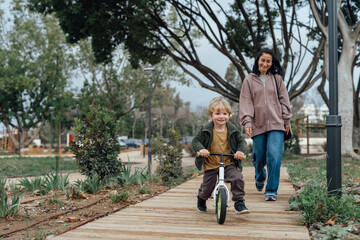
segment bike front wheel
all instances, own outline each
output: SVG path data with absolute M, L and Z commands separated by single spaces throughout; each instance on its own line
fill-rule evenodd
M 226 216 L 227 200 L 227 193 L 225 189 L 224 188 L 220 188 L 217 195 L 216 196 L 216 211 L 217 221 L 219 224 L 223 224 L 225 220 Z

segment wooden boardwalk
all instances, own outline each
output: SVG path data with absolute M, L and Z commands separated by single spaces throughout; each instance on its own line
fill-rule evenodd
M 171 239 L 175 240 L 186 239 L 259 239 L 310 239 L 307 228 L 299 225 L 297 220 L 298 212 L 286 211 L 289 207 L 288 198 L 295 193 L 292 186 L 288 181 L 288 175 L 285 168 L 282 168 L 278 200 L 274 202 L 265 202 L 263 193 L 256 190 L 254 184 L 254 169 L 246 166 L 244 173 L 246 187 L 246 204 L 251 213 L 243 215 L 235 215 L 232 201 L 228 210 L 225 223 L 221 226 L 217 223 L 212 199 L 207 201 L 208 212 L 198 212 L 196 208 L 197 199 L 196 198 L 197 192 L 202 180 L 201 176 L 176 187 L 160 195 L 80 227 L 55 238 L 56 239 Z

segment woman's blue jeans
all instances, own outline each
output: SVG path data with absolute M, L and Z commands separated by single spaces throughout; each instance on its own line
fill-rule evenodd
M 264 195 L 272 195 L 276 197 L 279 184 L 281 162 L 283 153 L 284 135 L 284 131 L 271 131 L 255 136 L 253 139 L 252 161 L 255 168 L 255 180 L 258 182 L 264 183 L 266 179 L 266 171 L 264 167 L 267 166 L 267 181 Z

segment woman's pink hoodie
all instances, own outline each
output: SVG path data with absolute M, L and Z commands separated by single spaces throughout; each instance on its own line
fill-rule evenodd
M 246 127 L 252 127 L 252 137 L 269 131 L 276 130 L 285 131 L 284 124 L 290 124 L 290 119 L 292 116 L 289 98 L 285 85 L 281 76 L 277 74 L 275 76 L 277 83 L 279 92 L 280 102 L 279 100 L 274 79 L 274 75 L 268 74 L 264 85 L 256 74 L 252 73 L 245 78 L 242 86 L 239 103 L 240 123 Z

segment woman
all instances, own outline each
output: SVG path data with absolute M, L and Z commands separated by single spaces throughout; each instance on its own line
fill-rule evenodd
M 267 166 L 267 178 L 266 187 L 264 192 L 266 201 L 276 201 L 280 175 L 280 171 L 284 140 L 284 132 L 288 133 L 290 130 L 290 119 L 292 115 L 290 107 L 289 97 L 285 85 L 281 76 L 282 69 L 278 60 L 270 49 L 264 48 L 259 52 L 254 64 L 252 72 L 244 80 L 240 96 L 240 118 L 241 124 L 245 126 L 245 133 L 253 139 L 252 161 L 255 168 L 255 186 L 258 191 L 262 191 L 264 187 L 266 178 L 266 171 L 264 167 Z

